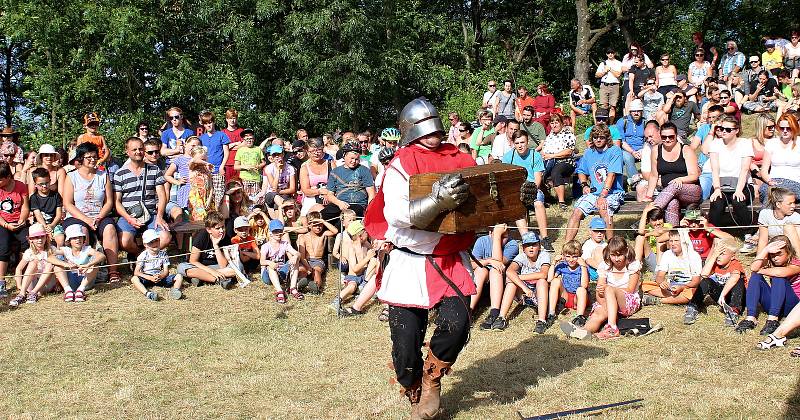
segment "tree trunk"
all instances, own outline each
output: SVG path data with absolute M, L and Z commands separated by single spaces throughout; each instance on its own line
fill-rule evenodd
M 2 77 L 3 105 L 4 105 L 3 114 L 6 126 L 11 126 L 14 109 L 12 77 L 13 67 L 13 43 L 6 41 L 4 47 L 4 67 Z
M 473 27 L 474 38 L 472 46 L 472 57 L 474 64 L 474 69 L 479 70 L 483 68 L 482 51 L 483 40 L 482 25 L 482 5 L 481 0 L 472 0 L 470 4 L 470 15 Z
M 580 80 L 584 84 L 589 81 L 589 53 L 593 44 L 591 35 L 590 14 L 588 4 L 588 0 L 575 0 L 577 15 L 576 46 L 575 51 L 574 77 Z

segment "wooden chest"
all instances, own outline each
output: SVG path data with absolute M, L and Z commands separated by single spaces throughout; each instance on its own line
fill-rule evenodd
M 483 165 L 448 172 L 419 174 L 411 176 L 409 196 L 411 200 L 429 195 L 432 189 L 432 184 L 446 173 L 460 173 L 469 187 L 470 196 L 465 203 L 455 210 L 440 215 L 426 230 L 449 234 L 479 230 L 498 223 L 508 223 L 526 217 L 526 210 L 520 199 L 520 187 L 527 177 L 526 168 L 509 164 L 496 163 Z

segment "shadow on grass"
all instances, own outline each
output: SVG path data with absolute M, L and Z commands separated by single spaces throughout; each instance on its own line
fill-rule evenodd
M 781 419 L 788 420 L 792 420 L 800 418 L 800 377 L 799 375 L 797 383 L 793 392 L 786 401 L 786 410 L 783 415 Z
M 528 387 L 536 386 L 540 379 L 559 375 L 580 366 L 588 359 L 608 356 L 608 350 L 561 340 L 551 335 L 545 335 L 528 338 L 515 347 L 505 350 L 494 356 L 474 362 L 469 366 L 459 370 L 457 363 L 452 378 L 459 380 L 452 389 L 444 393 L 442 404 L 448 417 L 452 417 L 461 411 L 466 411 L 485 404 L 509 404 L 526 397 Z

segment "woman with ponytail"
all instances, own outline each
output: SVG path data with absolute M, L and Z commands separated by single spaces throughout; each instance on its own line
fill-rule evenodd
M 800 214 L 795 213 L 796 199 L 796 193 L 788 189 L 780 187 L 772 187 L 768 189 L 767 198 L 767 203 L 765 207 L 760 210 L 758 218 L 758 232 L 757 251 L 760 253 L 771 239 L 779 235 L 784 235 L 788 238 L 791 245 L 796 249 L 800 249 L 800 238 L 796 229 L 797 225 L 800 224 Z

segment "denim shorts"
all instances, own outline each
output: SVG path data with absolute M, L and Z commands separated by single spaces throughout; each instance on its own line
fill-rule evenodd
M 290 264 L 287 263 L 279 264 L 276 270 L 280 281 L 285 281 L 288 277 L 290 269 Z M 271 285 L 272 283 L 268 273 L 269 272 L 266 266 L 262 271 L 262 282 L 266 285 Z
M 590 193 L 578 198 L 574 204 L 575 208 L 580 210 L 585 216 L 599 212 L 596 206 L 596 202 L 599 197 L 600 196 Z M 619 192 L 617 193 L 609 194 L 606 198 L 608 208 L 608 212 L 610 216 L 616 213 L 624 202 L 624 193 Z
M 169 274 L 168 276 L 161 280 L 157 282 L 152 281 L 140 278 L 140 281 L 144 287 L 148 289 L 157 286 L 159 287 L 170 288 L 174 285 L 175 281 L 175 274 Z
M 117 227 L 120 232 L 126 232 L 134 234 L 142 234 L 145 230 L 150 229 L 158 230 L 159 234 L 161 230 L 156 227 L 156 217 L 151 217 L 150 221 L 138 229 L 129 224 L 127 220 L 123 217 L 119 217 L 117 221 Z
M 363 275 L 345 275 L 344 279 L 344 283 L 346 283 L 351 282 L 356 283 L 357 286 L 360 286 L 365 283 L 365 279 Z

